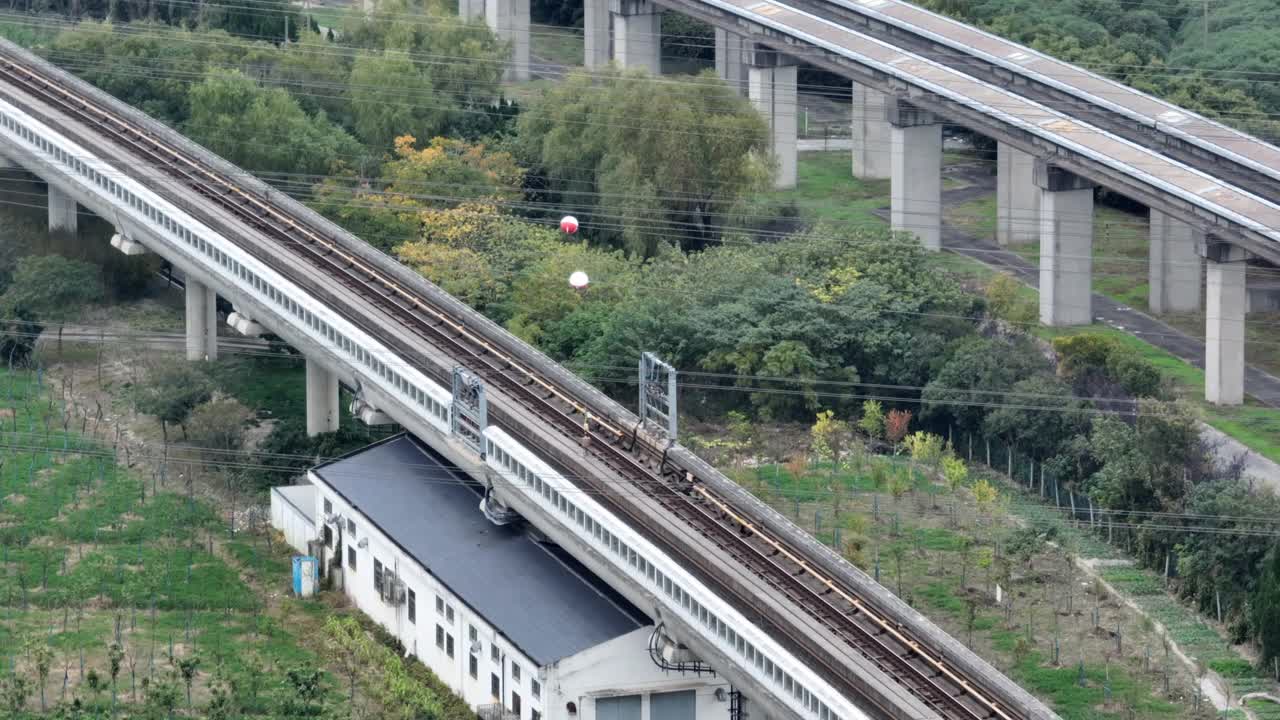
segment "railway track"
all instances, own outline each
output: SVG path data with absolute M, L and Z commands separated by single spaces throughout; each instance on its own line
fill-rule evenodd
M 608 414 L 542 377 L 497 343 L 345 249 L 331 239 L 125 117 L 8 58 L 0 57 L 0 79 L 111 139 L 142 161 L 124 167 L 155 167 L 383 311 L 455 361 L 482 375 L 498 391 L 561 435 L 589 449 L 594 457 L 730 558 L 804 612 L 846 648 L 875 666 L 923 705 L 947 720 L 1013 720 L 1027 716 L 1006 704 L 976 678 L 971 679 L 851 589 L 821 570 L 796 546 L 765 530 L 750 511 L 715 493 L 692 472 L 672 464 L 665 449 L 610 420 Z M 763 618 L 749 597 L 734 596 L 724 569 L 666 537 L 655 537 L 643 512 L 607 482 L 583 474 L 569 477 L 671 554 L 682 559 L 729 597 L 749 617 L 758 617 L 804 657 L 852 697 L 867 697 L 848 678 L 850 667 L 789 618 Z M 299 274 L 283 256 L 246 245 L 245 249 L 285 276 L 297 279 Z M 330 289 L 303 281 L 303 285 L 352 319 L 363 316 Z M 421 357 L 401 338 L 357 322 L 404 358 Z M 495 421 L 512 435 L 525 436 L 510 410 L 490 408 Z M 416 359 L 412 364 L 447 388 L 447 370 Z M 905 717 L 893 707 L 881 707 L 885 717 Z M 155 188 L 157 177 L 137 178 Z
M 952 42 L 943 42 L 937 34 L 951 27 L 942 22 L 932 27 L 918 27 L 907 24 L 911 16 L 922 22 L 931 14 L 917 8 L 860 0 L 786 0 L 786 4 L 821 18 L 847 26 L 985 82 L 1002 87 L 1042 105 L 1069 113 L 1072 117 L 1164 155 L 1274 203 L 1280 201 L 1280 170 L 1264 164 L 1280 158 L 1280 151 L 1265 143 L 1216 126 L 1202 119 L 1163 119 L 1163 115 L 1176 113 L 1159 101 L 1127 94 L 1071 65 L 1054 60 L 1028 64 L 1022 74 L 985 57 L 970 44 L 984 44 L 984 51 L 1004 58 L 1027 55 L 1014 43 L 973 31 Z M 900 27 L 877 17 L 876 12 L 908 12 Z M 1205 147 L 1193 145 L 1190 137 L 1209 144 Z M 1244 155 L 1245 161 L 1230 154 Z

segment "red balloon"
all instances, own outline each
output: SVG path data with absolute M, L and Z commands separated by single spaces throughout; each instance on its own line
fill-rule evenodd
M 572 234 L 576 233 L 579 227 L 578 220 L 573 216 L 569 215 L 564 217 L 560 222 L 560 229 L 567 234 Z

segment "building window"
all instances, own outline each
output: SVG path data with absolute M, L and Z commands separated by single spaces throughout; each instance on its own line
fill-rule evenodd
M 449 633 L 446 637 L 446 652 L 449 658 L 453 658 L 455 650 L 454 637 Z
M 446 605 L 446 621 L 451 625 L 454 621 L 454 610 L 452 605 Z
M 478 641 L 478 631 L 474 625 L 469 625 L 469 638 L 470 642 L 474 643 Z
M 326 498 L 323 503 L 324 511 L 326 515 L 332 514 L 332 504 L 331 500 Z
M 355 547 L 348 546 L 348 566 L 351 571 L 356 571 L 357 567 L 357 555 Z
M 414 590 L 410 589 L 407 592 L 407 613 L 408 621 L 412 624 L 416 624 L 416 594 Z
M 323 528 L 323 535 L 324 543 L 326 547 L 332 548 L 334 540 L 331 526 L 325 525 Z
M 478 676 L 478 658 L 474 655 L 470 655 L 469 660 L 469 673 L 472 679 L 476 679 Z
M 373 580 L 374 590 L 380 593 L 382 589 L 383 581 L 383 567 L 381 562 L 375 558 L 373 562 L 374 567 Z
M 537 710 L 531 710 L 531 720 L 541 720 L 541 713 Z
M 540 684 L 538 680 L 532 678 L 531 683 L 531 693 L 533 698 L 538 699 L 540 698 Z
M 356 528 L 355 524 L 353 520 L 347 519 L 347 525 L 348 533 L 353 536 L 354 536 L 356 532 Z
M 521 699 L 518 693 L 512 690 L 511 697 L 511 712 L 517 717 L 521 717 Z
M 491 697 L 496 702 L 500 702 L 501 695 L 500 682 L 499 676 L 495 674 L 491 674 Z
M 442 597 L 437 595 L 435 600 L 436 610 L 438 614 L 443 614 L 445 605 L 444 601 Z
M 511 676 L 513 683 L 519 683 L 521 680 L 521 675 L 520 668 L 518 664 L 513 663 L 511 666 Z
M 443 626 L 437 624 L 435 636 L 436 636 L 436 643 L 437 647 L 443 649 L 444 645 L 444 640 L 445 634 Z
M 492 662 L 496 663 L 500 662 L 500 652 L 498 647 L 495 643 L 491 645 L 491 658 Z

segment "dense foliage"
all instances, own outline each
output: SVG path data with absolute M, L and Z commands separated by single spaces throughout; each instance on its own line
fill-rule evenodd
M 745 191 L 769 179 L 766 127 L 761 117 L 740 97 L 710 74 L 678 83 L 656 82 L 642 73 L 575 73 L 542 94 L 519 118 L 517 147 L 521 159 L 545 178 L 552 199 L 572 208 L 597 239 L 644 257 L 654 255 L 665 245 L 697 250 L 716 240 L 729 211 Z

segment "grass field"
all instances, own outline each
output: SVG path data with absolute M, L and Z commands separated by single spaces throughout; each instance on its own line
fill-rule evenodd
M 274 571 L 265 581 L 280 595 L 287 580 L 282 561 L 262 535 L 245 534 L 229 544 L 225 524 L 176 467 L 167 477 L 141 478 L 120 465 L 111 445 L 61 428 L 63 407 L 50 396 L 54 389 L 32 372 L 0 372 L 0 408 L 5 440 L 0 459 L 0 668 L 6 687 L 27 690 L 10 695 L 10 718 L 76 699 L 102 712 L 115 705 L 139 713 L 187 707 L 188 684 L 192 707 L 206 707 L 221 694 L 235 693 L 234 702 L 246 716 L 277 716 L 297 699 L 285 680 L 288 671 L 318 667 L 319 658 L 283 626 L 284 605 L 303 601 L 266 599 L 245 579 L 255 577 L 254 568 Z M 331 681 L 319 687 L 318 703 L 332 692 Z
M 1000 483 L 1005 501 L 983 508 L 967 488 L 953 492 L 904 459 L 851 453 L 840 465 L 786 466 L 766 463 L 749 469 L 733 452 L 721 455 L 720 462 L 734 478 L 830 546 L 840 548 L 845 556 L 1055 709 L 1066 720 L 1212 718 L 1207 702 L 1202 712 L 1194 712 L 1193 677 L 1178 663 L 1166 657 L 1150 623 L 1106 595 L 1069 561 L 1075 555 L 1114 552 L 1088 533 L 1073 531 L 1058 514 Z M 1018 545 L 1027 525 L 1040 531 L 1031 545 Z M 995 603 L 995 585 L 1001 586 L 1004 603 Z
M 764 193 L 755 204 L 765 210 L 779 206 L 793 206 L 799 217 L 814 221 L 823 221 L 844 227 L 884 226 L 885 221 L 874 215 L 873 211 L 888 204 L 889 180 L 860 180 L 851 176 L 851 159 L 848 151 L 800 152 L 797 171 L 798 185 L 794 190 L 775 190 Z
M 578 29 L 560 27 L 548 25 L 535 25 L 531 28 L 530 41 L 530 54 L 538 60 L 573 67 L 582 66 L 584 61 L 584 41 L 582 31 Z

